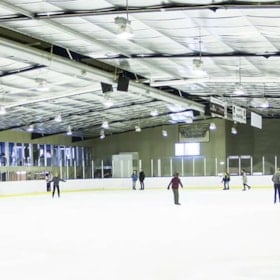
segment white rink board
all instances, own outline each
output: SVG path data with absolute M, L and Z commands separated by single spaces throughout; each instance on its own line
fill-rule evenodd
M 68 180 L 65 182 L 60 182 L 61 192 L 66 191 L 105 189 L 132 189 L 131 178 L 107 178 L 105 179 L 86 179 Z M 32 180 L 28 181 L 14 181 L 0 182 L 0 195 L 26 194 L 31 193 L 39 193 L 46 192 L 46 184 L 44 180 Z M 185 188 L 195 188 L 199 189 L 212 188 L 222 188 L 221 177 L 219 176 L 207 176 L 203 177 L 180 177 Z M 271 188 L 273 185 L 271 180 L 272 176 L 248 176 L 248 184 L 255 188 Z M 171 178 L 172 177 L 147 177 L 145 180 L 145 189 L 166 188 Z M 230 186 L 233 188 L 242 188 L 242 176 L 231 176 Z M 140 188 L 138 180 L 136 187 Z

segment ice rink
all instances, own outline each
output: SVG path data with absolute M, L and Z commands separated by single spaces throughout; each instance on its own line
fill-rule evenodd
M 0 198 L 0 275 L 3 280 L 17 279 L 36 280 L 94 280 L 128 280 L 210 280 L 280 280 L 280 203 L 273 205 L 273 189 L 261 190 L 254 189 L 244 192 L 240 190 L 190 190 L 186 188 L 180 191 L 180 206 L 173 205 L 172 190 L 130 190 L 62 192 L 60 200 L 56 197 L 52 200 L 51 194 Z

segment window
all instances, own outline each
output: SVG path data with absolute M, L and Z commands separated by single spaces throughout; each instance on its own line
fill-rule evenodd
M 200 144 L 198 143 L 176 143 L 175 146 L 175 156 L 196 156 L 200 155 Z

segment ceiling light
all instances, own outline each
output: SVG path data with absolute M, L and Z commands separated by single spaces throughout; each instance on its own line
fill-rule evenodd
M 68 135 L 72 135 L 72 130 L 70 124 L 67 128 L 67 130 L 66 134 Z
M 115 20 L 115 24 L 118 25 L 118 32 L 117 37 L 121 39 L 131 39 L 134 35 L 131 26 L 131 21 L 128 20 L 128 18 L 122 17 L 116 17 Z
M 193 77 L 196 78 L 204 78 L 208 77 L 208 73 L 203 69 L 203 61 L 200 59 L 193 59 L 193 63 L 192 72 L 191 72 Z
M 237 83 L 233 92 L 233 94 L 237 95 L 241 95 L 245 94 L 245 91 L 242 85 L 240 84 L 242 83 Z
M 158 110 L 154 110 L 150 112 L 150 115 L 154 117 L 157 116 L 158 116 L 159 112 L 158 114 Z
M 46 81 L 42 79 L 38 79 L 37 82 L 38 80 L 38 87 L 36 89 L 37 91 L 42 92 L 48 92 L 49 90 L 49 88 Z
M 29 132 L 33 132 L 34 130 L 34 125 L 32 124 L 28 126 L 27 131 Z
M 137 132 L 141 132 L 141 127 L 138 125 L 135 126 L 135 131 Z
M 162 135 L 163 137 L 167 137 L 168 135 L 167 131 L 166 130 L 162 130 Z
M 4 106 L 2 104 L 0 107 L 0 115 L 5 115 L 6 114 L 6 110 Z
M 234 135 L 236 135 L 238 133 L 237 129 L 233 126 L 231 129 L 231 133 Z
M 195 38 L 195 44 L 194 48 L 199 52 L 199 58 L 194 58 L 192 62 L 193 64 L 191 73 L 194 79 L 195 78 L 206 78 L 208 77 L 208 73 L 203 69 L 202 52 L 202 42 L 201 38 L 200 29 L 199 30 L 199 37 L 197 38 Z
M 104 102 L 103 100 L 103 105 L 107 108 L 109 108 L 113 106 L 114 105 L 113 101 L 109 98 L 105 98 Z
M 209 129 L 212 130 L 216 130 L 216 124 L 213 122 L 211 122 L 209 126 Z
M 61 122 L 62 120 L 61 114 L 58 114 L 55 118 L 56 123 L 57 122 Z
M 261 102 L 261 107 L 264 108 L 269 108 L 269 106 L 270 106 L 268 101 L 265 97 L 262 103 Z
M 107 129 L 109 128 L 109 124 L 108 121 L 103 121 L 102 126 L 102 128 Z
M 267 99 L 266 97 L 265 99 L 265 83 L 263 86 L 263 98 L 260 106 L 263 108 L 269 108 L 270 105 Z
M 104 129 L 101 129 L 100 132 L 100 139 L 104 139 L 105 138 L 105 134 Z
M 241 60 L 239 60 L 238 75 L 238 83 L 236 83 L 235 88 L 233 92 L 233 94 L 237 95 L 241 95 L 245 94 L 245 91 L 242 85 L 241 80 Z

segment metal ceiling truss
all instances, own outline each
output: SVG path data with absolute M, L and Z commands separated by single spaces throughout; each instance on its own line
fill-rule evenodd
M 280 107 L 278 89 L 280 85 L 278 62 L 280 56 L 278 11 L 280 7 L 279 1 L 196 1 L 158 2 L 158 5 L 145 6 L 145 1 L 138 6 L 139 1 L 131 0 L 130 5 L 124 5 L 119 1 L 106 1 L 102 4 L 90 1 L 87 7 L 84 1 L 46 1 L 27 2 L 23 0 L 15 6 L 15 1 L 3 0 L 0 4 L 2 15 L 0 19 L 3 31 L 0 47 L 0 61 L 5 68 L 0 74 L 3 89 L 10 89 L 18 77 L 18 81 L 14 86 L 14 96 L 20 92 L 20 82 L 35 85 L 30 74 L 45 70 L 51 72 L 49 80 L 53 87 L 53 91 L 46 95 L 33 94 L 30 88 L 22 87 L 22 92 L 27 98 L 20 98 L 16 103 L 12 93 L 5 107 L 14 110 L 30 107 L 35 119 L 26 118 L 28 124 L 48 123 L 54 119 L 43 111 L 58 110 L 51 102 L 60 99 L 57 106 L 65 109 L 64 116 L 78 138 L 83 132 L 97 138 L 99 126 L 95 119 L 90 126 L 85 118 L 93 117 L 94 113 L 98 114 L 99 121 L 106 112 L 112 115 L 111 124 L 127 123 L 122 114 L 126 114 L 129 125 L 114 128 L 108 133 L 121 133 L 125 131 L 132 131 L 134 120 L 148 117 L 149 104 L 159 101 L 161 106 L 174 104 L 181 108 L 177 112 L 192 110 L 203 119 L 206 105 L 212 95 L 226 103 L 229 108 L 234 104 L 259 113 L 264 117 L 280 116 L 276 109 Z M 117 88 L 118 78 L 121 73 L 129 78 L 129 92 L 117 97 L 119 104 L 109 109 L 102 107 L 103 94 L 99 83 L 105 83 Z M 116 35 L 117 29 L 114 18 L 121 15 L 131 16 L 135 27 L 135 38 L 125 42 L 118 40 Z M 194 59 L 203 60 L 203 64 L 210 76 L 197 78 L 191 75 Z M 172 113 L 165 108 L 149 127 L 160 124 L 160 117 L 165 117 Z M 239 82 L 245 89 L 243 96 L 237 96 L 231 93 Z M 262 109 L 257 101 L 266 98 L 272 103 L 269 109 Z M 55 134 L 61 133 L 61 127 L 53 131 L 49 124 L 45 130 Z M 16 127 L 13 122 L 4 119 L 7 129 Z M 135 105 L 140 105 L 143 97 L 142 108 L 133 107 L 131 98 L 135 98 Z M 129 104 L 131 104 L 132 116 L 128 115 Z M 90 110 L 89 102 L 93 102 L 94 111 Z M 67 102 L 74 107 L 70 110 L 66 106 Z M 75 97 L 83 94 L 89 94 L 79 99 Z M 269 11 L 273 15 L 265 15 L 263 11 Z M 39 119 L 40 111 L 45 116 Z M 39 104 L 37 109 L 31 104 Z M 56 73 L 62 82 L 55 78 Z M 254 107 L 250 101 L 257 103 Z M 240 76 L 238 81 L 237 68 Z
M 265 2 L 259 1 L 254 2 L 248 1 L 220 1 L 220 3 L 212 4 L 204 4 L 196 5 L 198 4 L 175 3 L 164 3 L 163 1 L 161 5 L 152 6 L 134 7 L 129 6 L 127 7 L 124 5 L 113 6 L 112 8 L 101 9 L 79 10 L 66 10 L 42 12 L 38 12 L 32 13 L 25 10 L 16 6 L 11 4 L 4 0 L 2 0 L 0 6 L 2 6 L 15 11 L 17 13 L 14 15 L 4 16 L 0 16 L 0 22 L 14 21 L 23 20 L 28 20 L 53 19 L 71 17 L 99 16 L 111 14 L 112 15 L 127 14 L 155 13 L 161 13 L 162 11 L 167 12 L 181 11 L 198 10 L 206 9 L 215 12 L 219 9 L 271 9 L 280 8 L 279 1 L 269 1 L 271 2 L 263 1 Z

